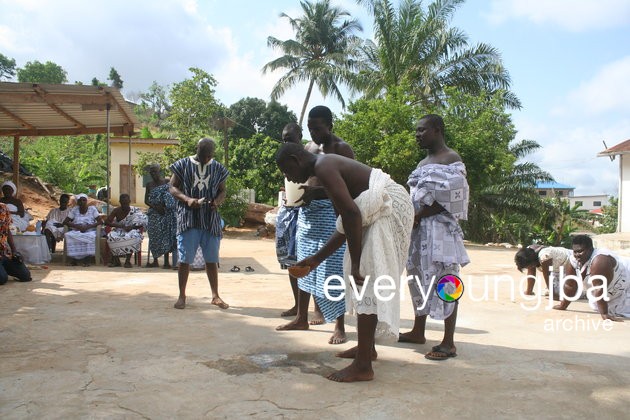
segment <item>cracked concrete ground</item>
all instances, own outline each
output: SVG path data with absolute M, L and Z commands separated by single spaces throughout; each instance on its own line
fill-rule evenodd
M 423 355 L 442 338 L 442 322 L 428 322 L 426 345 L 378 343 L 379 360 L 374 363 L 376 379 L 368 383 L 339 384 L 329 381 L 323 376 L 348 364 L 333 353 L 356 344 L 355 319 L 347 316 L 349 343 L 337 346 L 327 344 L 333 325 L 314 326 L 308 331 L 275 332 L 274 327 L 287 321 L 278 315 L 292 304 L 286 272 L 278 269 L 273 240 L 255 238 L 252 231 L 227 234 L 221 248 L 220 292 L 231 308 L 224 311 L 210 304 L 210 291 L 204 272 L 191 272 L 186 310 L 172 309 L 177 295 L 176 271 L 138 268 L 66 267 L 54 262 L 47 269 L 33 270 L 33 283 L 10 282 L 0 288 L 0 417 L 4 419 L 135 418 L 292 418 L 307 419 L 340 418 L 533 418 L 627 418 L 630 407 L 630 322 L 616 323 L 606 332 L 583 300 L 572 304 L 566 313 L 536 308 L 517 293 L 511 298 L 509 280 L 494 285 L 494 275 L 520 275 L 513 266 L 514 250 L 468 246 L 472 262 L 461 274 L 467 289 L 460 307 L 456 341 L 459 357 L 440 362 L 426 360 Z M 411 327 L 413 316 L 408 296 L 402 303 L 401 324 L 403 332 Z M 488 279 L 488 297 L 482 296 L 486 274 Z M 229 272 L 233 265 L 241 266 L 241 272 Z M 254 268 L 255 272 L 245 272 L 246 265 Z

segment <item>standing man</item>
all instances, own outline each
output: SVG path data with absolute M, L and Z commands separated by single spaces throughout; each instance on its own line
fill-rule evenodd
M 315 270 L 347 241 L 343 267 L 343 276 L 346 300 L 349 310 L 357 313 L 358 346 L 337 354 L 341 357 L 354 359 L 350 365 L 328 376 L 330 380 L 342 382 L 368 381 L 373 379 L 372 360 L 376 360 L 375 341 L 376 330 L 385 337 L 397 338 L 400 315 L 400 298 L 398 294 L 401 275 L 405 267 L 414 215 L 412 203 L 405 188 L 397 184 L 385 173 L 354 160 L 334 154 L 311 154 L 300 145 L 286 144 L 280 148 L 276 160 L 281 170 L 290 181 L 303 182 L 310 176 L 317 176 L 339 213 L 334 232 L 324 245 L 312 255 L 300 261 L 297 265 Z M 379 278 L 387 277 L 388 294 L 379 294 Z M 357 297 L 356 284 L 359 289 L 361 297 Z
M 191 264 L 194 260 L 197 249 L 201 245 L 205 262 L 206 273 L 209 281 L 212 293 L 212 303 L 222 309 L 226 309 L 230 306 L 220 298 L 218 291 L 218 274 L 219 248 L 222 236 L 221 219 L 217 209 L 225 199 L 226 189 L 225 183 L 228 176 L 228 170 L 214 159 L 215 143 L 211 138 L 204 138 L 198 141 L 196 155 L 183 158 L 172 164 L 170 168 L 173 174 L 170 183 L 170 192 L 178 200 L 177 213 L 177 234 L 179 265 L 178 271 L 179 289 L 179 297 L 174 307 L 178 309 L 185 309 L 186 297 L 185 292 Z
M 603 320 L 621 321 L 621 317 L 630 317 L 630 260 L 616 255 L 611 252 L 601 248 L 595 249 L 591 238 L 586 235 L 576 235 L 572 240 L 573 255 L 569 259 L 570 265 L 565 275 L 570 276 L 577 276 L 583 283 L 585 287 L 592 288 L 592 292 L 586 294 L 590 307 L 599 313 Z M 578 291 L 578 285 L 575 279 L 569 278 L 560 281 L 564 283 L 564 295 L 569 298 L 575 298 Z M 552 308 L 558 310 L 566 310 L 571 301 L 563 298 L 560 303 Z
M 282 269 L 285 269 L 295 264 L 297 260 L 296 239 L 297 227 L 297 223 L 300 207 L 302 203 L 300 197 L 303 193 L 299 189 L 300 185 L 289 181 L 285 178 L 284 188 L 285 198 L 278 211 L 276 222 L 276 249 L 277 257 Z M 289 123 L 284 128 L 282 134 L 282 139 L 283 143 L 290 143 L 301 144 L 302 136 L 302 128 L 296 123 Z M 294 303 L 293 307 L 281 313 L 281 316 L 296 316 L 298 305 L 298 279 L 289 274 L 290 283 L 294 299 Z
M 290 323 L 279 326 L 276 330 L 305 330 L 309 328 L 308 311 L 310 296 L 313 295 L 316 305 L 326 322 L 335 321 L 335 329 L 328 344 L 343 344 L 346 340 L 345 327 L 344 323 L 345 303 L 343 299 L 336 301 L 327 299 L 324 292 L 324 283 L 328 277 L 343 275 L 343 257 L 345 245 L 342 246 L 306 276 L 298 280 L 299 291 L 297 317 Z M 337 215 L 333 203 L 315 174 L 310 174 L 306 186 L 301 187 L 305 190 L 302 198 L 304 205 L 300 208 L 297 231 L 297 259 L 301 260 L 317 252 L 334 232 Z M 306 146 L 307 150 L 316 154 L 334 154 L 354 159 L 352 148 L 340 138 L 332 133 L 333 123 L 331 110 L 324 106 L 316 106 L 308 113 L 308 127 L 313 143 Z M 341 285 L 335 279 L 330 285 Z M 330 293 L 333 298 L 341 292 Z
M 428 314 L 434 319 L 445 321 L 443 341 L 424 356 L 431 360 L 444 360 L 457 355 L 454 340 L 458 302 L 444 302 L 436 292 L 437 282 L 446 275 L 459 275 L 459 269 L 470 261 L 464 247 L 462 230 L 458 222 L 467 218 L 469 190 L 466 178 L 466 170 L 460 156 L 453 150 L 446 146 L 444 138 L 445 127 L 442 117 L 430 113 L 419 120 L 416 130 L 416 141 L 419 147 L 427 150 L 427 157 L 420 162 L 410 176 L 408 182 L 415 212 L 414 227 L 412 231 L 407 267 L 408 281 L 415 314 L 414 326 L 410 332 L 400 334 L 399 341 L 422 344 L 426 343 L 425 332 L 426 318 Z

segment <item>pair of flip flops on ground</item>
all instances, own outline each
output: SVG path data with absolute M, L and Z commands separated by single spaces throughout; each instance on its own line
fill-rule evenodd
M 234 265 L 230 270 L 232 272 L 240 272 L 241 270 L 242 269 L 238 266 Z M 250 266 L 246 266 L 245 269 L 246 272 L 251 272 L 256 271 Z
M 438 345 L 432 347 L 431 352 L 425 354 L 425 358 L 431 360 L 435 360 L 439 361 L 446 360 L 449 358 L 456 357 L 457 353 L 454 351 L 449 351 L 448 349 L 444 349 Z

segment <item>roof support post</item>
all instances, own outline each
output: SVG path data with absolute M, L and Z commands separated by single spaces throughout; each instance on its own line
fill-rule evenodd
M 20 170 L 19 152 L 20 144 L 20 136 L 15 134 L 13 145 L 13 183 L 15 184 L 16 188 L 15 196 L 18 197 L 18 191 L 20 191 L 20 176 L 19 178 Z

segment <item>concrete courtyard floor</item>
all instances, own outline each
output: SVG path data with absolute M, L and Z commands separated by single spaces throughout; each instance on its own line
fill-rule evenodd
M 210 304 L 210 291 L 204 272 L 191 272 L 187 309 L 172 309 L 177 296 L 176 271 L 140 268 L 66 267 L 55 261 L 45 269 L 33 269 L 33 283 L 10 282 L 0 288 L 0 417 L 4 419 L 135 418 L 294 418 L 305 419 L 352 418 L 381 419 L 414 418 L 550 418 L 627 419 L 630 415 L 630 321 L 615 323 L 607 331 L 584 301 L 574 302 L 566 313 L 544 309 L 546 301 L 537 310 L 519 294 L 519 285 L 514 285 L 514 298 L 507 278 L 495 286 L 495 276 L 508 275 L 518 280 L 520 275 L 512 263 L 515 250 L 468 246 L 472 263 L 461 272 L 466 289 L 460 305 L 456 339 L 458 357 L 443 361 L 429 361 L 422 356 L 442 338 L 443 322 L 428 321 L 426 345 L 377 343 L 379 358 L 374 364 L 375 378 L 372 382 L 342 384 L 329 381 L 324 375 L 349 364 L 333 354 L 356 344 L 355 317 L 347 317 L 348 343 L 335 346 L 326 344 L 333 328 L 331 324 L 312 327 L 309 331 L 275 332 L 274 327 L 287 321 L 278 315 L 292 303 L 286 272 L 278 269 L 273 240 L 255 238 L 253 231 L 228 232 L 221 248 L 220 292 L 231 307 L 223 311 Z M 401 327 L 404 332 L 412 326 L 413 313 L 407 296 L 401 304 Z M 228 271 L 235 264 L 242 268 L 237 274 Z M 483 296 L 486 275 L 488 296 Z

